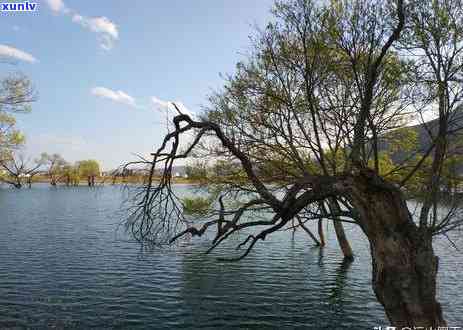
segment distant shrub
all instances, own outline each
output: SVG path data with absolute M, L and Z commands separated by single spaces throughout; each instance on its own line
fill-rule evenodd
M 196 197 L 192 198 L 185 198 L 182 200 L 183 204 L 183 212 L 187 215 L 202 215 L 207 213 L 210 208 L 212 202 L 210 199 L 202 197 Z

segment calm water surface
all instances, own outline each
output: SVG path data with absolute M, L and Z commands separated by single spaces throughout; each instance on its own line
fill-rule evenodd
M 174 249 L 146 251 L 117 230 L 118 217 L 115 212 L 120 206 L 125 194 L 118 187 L 103 187 L 90 190 L 86 187 L 53 188 L 44 185 L 22 190 L 0 189 L 0 328 L 63 328 L 134 329 L 141 328 L 164 329 L 231 328 L 254 329 L 366 329 L 387 325 L 382 307 L 377 303 L 371 288 L 371 270 L 368 244 L 355 227 L 346 228 L 357 257 L 352 265 L 343 264 L 332 230 L 328 231 L 328 246 L 322 251 L 312 247 L 307 235 L 301 232 L 292 237 L 289 232 L 278 233 L 264 242 L 260 242 L 247 258 L 237 263 L 218 262 L 215 257 L 233 255 L 233 249 L 225 247 L 216 251 L 214 255 L 203 255 L 209 244 L 203 240 L 186 241 Z M 440 240 L 435 243 L 437 254 L 441 256 L 439 283 L 439 297 L 450 325 L 463 327 L 463 286 L 461 278 L 463 259 L 461 252 L 452 249 L 446 240 Z M 188 187 L 182 186 L 179 190 L 188 194 Z

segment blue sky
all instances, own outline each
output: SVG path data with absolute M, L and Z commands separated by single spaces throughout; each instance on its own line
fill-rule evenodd
M 17 65 L 0 64 L 2 77 L 11 72 L 22 72 L 32 79 L 39 96 L 30 114 L 18 115 L 18 125 L 26 134 L 27 146 L 24 152 L 33 158 L 41 152 L 60 153 L 69 161 L 92 158 L 100 161 L 104 169 L 111 169 L 132 158 L 132 153 L 148 154 L 159 144 L 165 131 L 163 108 L 166 101 L 180 101 L 190 112 L 198 112 L 212 90 L 220 88 L 223 82 L 218 74 L 233 72 L 235 64 L 249 48 L 248 36 L 253 33 L 253 25 L 263 26 L 270 18 L 271 0 L 138 0 L 130 1 L 108 0 L 43 0 L 38 2 L 38 10 L 32 13 L 0 13 L 0 28 L 3 33 L 0 42 L 0 56 L 16 59 Z

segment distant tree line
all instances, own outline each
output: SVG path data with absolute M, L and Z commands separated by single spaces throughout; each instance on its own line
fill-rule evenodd
M 100 175 L 100 168 L 99 163 L 95 160 L 85 160 L 79 161 L 74 164 L 65 161 L 63 157 L 58 154 L 52 154 L 42 153 L 41 158 L 37 161 L 46 168 L 46 173 L 49 179 L 50 185 L 56 186 L 59 182 L 68 186 L 75 185 L 79 185 L 82 178 L 87 181 L 88 186 L 95 186 L 95 178 Z
M 32 103 L 37 99 L 37 94 L 30 80 L 25 76 L 21 74 L 10 74 L 0 80 L 0 182 L 8 184 L 20 189 L 25 185 L 31 186 L 34 177 L 44 173 L 53 187 L 60 183 L 67 185 L 78 185 L 82 179 L 86 180 L 89 186 L 94 186 L 96 177 L 100 175 L 100 167 L 97 161 L 93 160 L 85 160 L 79 161 L 74 164 L 67 162 L 60 154 L 52 154 L 42 153 L 39 159 L 33 160 L 26 158 L 21 151 L 25 143 L 25 136 L 17 129 L 16 124 L 15 114 L 26 113 L 30 112 Z M 1 63 L 15 64 L 4 59 L 0 58 Z
M 99 163 L 95 160 L 86 160 L 78 161 L 73 164 L 66 161 L 60 154 L 54 154 L 42 153 L 39 158 L 34 161 L 26 160 L 24 156 L 11 153 L 10 156 L 5 158 L 0 161 L 0 181 L 4 183 L 12 185 L 16 188 L 20 188 L 26 185 L 31 186 L 35 177 L 41 176 L 46 178 L 50 185 L 55 186 L 62 184 L 68 186 L 76 186 L 80 184 L 81 180 L 86 180 L 88 186 L 95 186 L 95 178 L 100 175 L 100 168 Z

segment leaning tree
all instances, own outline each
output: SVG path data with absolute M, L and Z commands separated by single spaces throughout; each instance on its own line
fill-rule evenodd
M 435 293 L 438 261 L 433 249 L 433 238 L 460 226 L 458 197 L 441 194 L 445 165 L 449 158 L 450 142 L 459 132 L 457 116 L 461 102 L 462 70 L 462 3 L 458 0 L 414 1 L 333 1 L 326 6 L 310 0 L 278 1 L 274 8 L 274 21 L 256 35 L 249 58 L 237 65 L 236 72 L 227 78 L 224 88 L 213 95 L 200 119 L 183 113 L 173 104 L 178 114 L 173 119 L 173 128 L 148 162 L 150 166 L 148 183 L 136 191 L 126 224 L 135 238 L 159 244 L 172 242 L 186 235 L 200 236 L 210 231 L 214 234 L 209 252 L 236 233 L 253 231 L 237 246 L 244 251 L 236 260 L 246 257 L 258 242 L 296 222 L 301 225 L 311 220 L 326 219 L 336 222 L 348 222 L 357 224 L 370 242 L 373 290 L 392 324 L 396 326 L 442 326 L 446 324 Z M 185 206 L 172 187 L 172 168 L 177 160 L 195 156 L 204 159 L 218 159 L 229 166 L 208 179 L 209 198 L 201 203 L 201 217 L 195 221 L 183 210 Z M 435 109 L 439 118 L 426 131 L 429 143 L 407 153 L 393 169 L 385 154 L 390 139 L 413 118 Z M 421 200 L 419 214 L 415 218 L 407 204 L 407 197 L 418 187 L 425 188 L 418 196 Z M 449 211 L 444 215 L 438 210 L 444 198 Z M 153 177 L 159 169 L 163 174 L 159 181 Z

